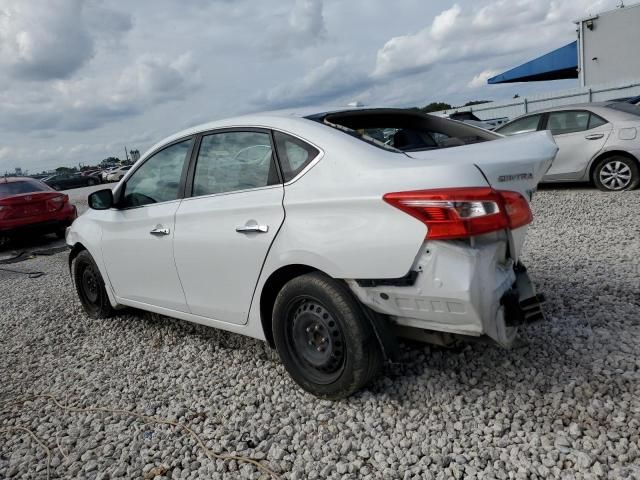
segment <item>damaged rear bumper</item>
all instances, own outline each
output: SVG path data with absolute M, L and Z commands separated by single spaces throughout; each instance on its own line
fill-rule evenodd
M 517 327 L 525 323 L 542 319 L 542 297 L 537 295 L 524 266 L 507 258 L 505 241 L 477 242 L 473 247 L 463 242 L 426 242 L 412 267 L 412 274 L 397 280 L 370 281 L 348 280 L 347 282 L 360 301 L 375 311 L 387 315 L 393 324 L 419 330 L 469 336 L 487 336 L 503 346 L 510 347 L 517 334 Z

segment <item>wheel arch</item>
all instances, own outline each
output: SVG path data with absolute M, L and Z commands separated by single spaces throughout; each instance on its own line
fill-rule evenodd
M 83 251 L 88 249 L 80 242 L 76 242 L 71 249 L 68 260 L 69 271 L 71 275 L 73 261 L 78 255 L 78 254 Z
M 633 155 L 626 151 L 622 150 L 610 150 L 602 152 L 595 157 L 591 162 L 589 169 L 589 173 L 588 180 L 592 182 L 594 181 L 594 176 L 595 170 L 597 166 L 602 160 L 615 156 L 620 156 L 628 158 L 634 161 L 640 169 L 640 161 Z
M 272 328 L 272 312 L 276 297 L 284 285 L 292 279 L 302 275 L 321 270 L 304 264 L 292 264 L 283 266 L 272 272 L 262 287 L 260 298 L 260 315 L 261 323 L 264 335 L 269 345 L 273 348 L 275 347 Z
M 272 326 L 273 322 L 272 313 L 277 295 L 285 284 L 294 278 L 312 272 L 319 272 L 333 278 L 325 272 L 317 268 L 304 264 L 290 264 L 279 268 L 270 274 L 263 286 L 260 297 L 260 318 L 264 336 L 270 347 L 275 348 Z M 385 359 L 394 360 L 398 357 L 398 346 L 396 338 L 383 315 L 375 312 L 362 303 L 345 282 L 345 286 L 362 309 L 364 315 L 371 325 L 384 355 Z

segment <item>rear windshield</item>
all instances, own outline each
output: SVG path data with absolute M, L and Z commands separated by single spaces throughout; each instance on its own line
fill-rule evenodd
M 628 113 L 635 116 L 640 116 L 640 107 L 629 103 L 623 103 L 612 103 L 607 105 L 608 108 L 623 112 Z
M 43 191 L 49 191 L 48 187 L 40 182 L 33 180 L 19 180 L 21 181 L 16 181 L 5 183 L 0 182 L 0 198 L 21 194 Z
M 394 109 L 363 109 L 309 117 L 379 147 L 398 152 L 419 151 L 446 148 L 482 142 L 499 138 L 499 136 L 485 130 L 466 124 L 447 119 L 408 110 Z

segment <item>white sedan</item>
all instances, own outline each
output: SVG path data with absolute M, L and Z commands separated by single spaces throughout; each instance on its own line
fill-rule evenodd
M 108 172 L 106 176 L 106 181 L 111 182 L 115 182 L 121 180 L 131 168 L 131 166 L 121 166 L 123 167 L 118 167 Z
M 598 189 L 605 191 L 618 191 L 635 189 L 640 183 L 640 107 L 630 103 L 616 102 L 594 103 L 570 105 L 535 112 L 518 118 L 494 130 L 502 135 L 512 135 L 545 130 L 550 130 L 559 148 L 559 152 L 553 165 L 542 180 L 546 182 L 593 182 Z
M 557 147 L 549 133 L 507 138 L 461 123 L 400 109 L 354 109 L 319 112 L 293 112 L 252 115 L 202 125 L 171 136 L 150 149 L 115 188 L 94 192 L 89 198 L 90 210 L 75 221 L 67 234 L 73 277 L 81 303 L 89 316 L 102 319 L 125 305 L 266 340 L 275 347 L 292 378 L 304 389 L 322 398 L 344 398 L 365 385 L 380 372 L 384 360 L 392 357 L 397 336 L 448 343 L 460 336 L 487 337 L 508 348 L 516 337 L 518 326 L 542 317 L 538 298 L 519 259 L 531 215 L 529 200 L 556 155 Z M 393 130 L 389 144 L 376 140 Z

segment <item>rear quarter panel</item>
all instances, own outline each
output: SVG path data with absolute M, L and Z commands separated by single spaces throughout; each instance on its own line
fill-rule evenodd
M 427 161 L 412 159 L 401 153 L 393 153 L 365 143 L 322 125 L 334 135 L 324 144 L 313 142 L 325 149 L 321 161 L 298 180 L 286 186 L 284 198 L 285 220 L 267 259 L 264 272 L 273 271 L 281 266 L 297 263 L 315 267 L 336 278 L 397 278 L 407 274 L 426 236 L 426 227 L 422 222 L 384 202 L 383 195 L 390 192 L 448 187 L 475 186 L 487 186 L 486 180 L 473 165 L 462 166 L 433 164 Z

